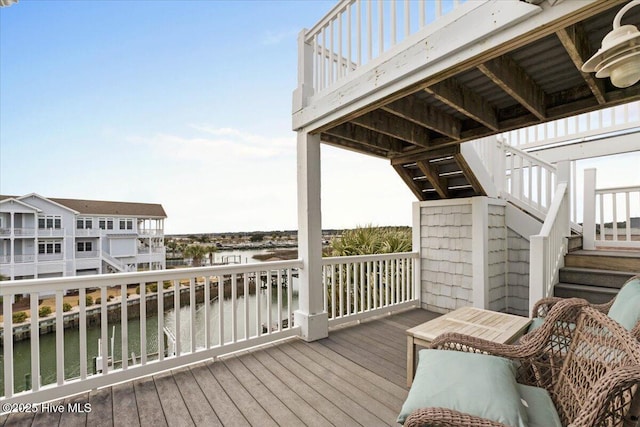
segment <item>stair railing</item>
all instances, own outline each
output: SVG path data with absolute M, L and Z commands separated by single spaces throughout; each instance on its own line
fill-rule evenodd
M 630 248 L 640 248 L 640 186 L 636 186 L 612 188 L 596 188 L 596 169 L 591 168 L 584 171 L 584 211 L 583 216 L 584 220 L 583 249 L 593 250 L 597 247 Z
M 529 290 L 529 305 L 531 311 L 535 302 L 541 299 L 553 295 L 553 286 L 559 282 L 559 271 L 564 265 L 564 257 L 567 252 L 567 238 L 570 234 L 569 221 L 569 197 L 568 186 L 566 182 L 562 182 L 557 185 L 553 199 L 540 233 L 530 237 Z

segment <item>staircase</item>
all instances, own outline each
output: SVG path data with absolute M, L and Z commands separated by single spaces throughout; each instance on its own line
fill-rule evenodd
M 618 292 L 621 287 L 629 278 L 640 274 L 640 251 L 628 250 L 622 251 L 604 250 L 584 250 L 580 249 L 569 253 L 565 257 L 565 267 L 560 269 L 560 283 L 556 284 L 554 290 L 554 295 L 562 298 L 575 297 L 583 298 L 593 303 L 601 304 L 610 301 Z

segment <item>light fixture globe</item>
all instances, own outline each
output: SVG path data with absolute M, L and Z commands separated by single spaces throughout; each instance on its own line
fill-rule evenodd
M 619 25 L 623 14 L 631 8 L 640 4 L 640 0 L 633 0 L 620 10 L 613 21 L 613 30 L 606 35 L 602 42 L 602 46 L 582 67 L 582 72 L 596 72 L 596 77 L 601 78 L 610 77 L 613 85 L 620 88 L 628 87 L 640 81 L 640 32 L 635 25 Z

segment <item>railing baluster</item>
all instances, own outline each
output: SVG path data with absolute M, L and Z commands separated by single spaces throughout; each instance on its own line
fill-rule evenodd
M 618 236 L 617 215 L 617 193 L 613 192 L 612 195 L 612 206 L 613 210 L 612 225 L 613 230 L 612 231 L 612 241 L 618 241 Z
M 256 336 L 260 336 L 262 334 L 261 321 L 261 306 L 262 284 L 262 271 L 256 271 L 255 274 L 256 292 L 255 309 L 256 313 L 255 315 L 256 323 L 255 321 L 256 329 Z
M 347 54 L 346 68 L 345 73 L 348 74 L 351 72 L 352 62 L 353 62 L 352 55 L 352 32 L 351 28 L 352 22 L 352 9 L 353 3 L 350 3 L 347 7 Z
M 272 314 L 271 305 L 273 292 L 272 281 L 272 270 L 267 270 L 267 288 L 266 292 L 267 296 L 266 307 L 267 320 L 266 318 L 267 330 L 267 334 L 271 334 L 272 318 Z
M 343 61 L 343 49 L 342 26 L 343 26 L 342 19 L 342 13 L 338 17 L 338 49 L 337 76 L 336 80 L 344 76 Z
M 373 49 L 372 26 L 372 4 L 373 0 L 366 1 L 367 7 L 367 38 L 368 44 L 367 42 L 368 52 L 368 61 L 371 61 L 373 56 Z
M 190 313 L 190 349 L 191 353 L 195 353 L 196 349 L 196 304 L 195 277 L 191 277 L 189 283 L 189 291 Z
M 38 311 L 39 293 L 30 293 L 30 300 L 31 324 L 30 330 L 31 358 L 31 367 L 32 391 L 38 391 L 40 386 L 40 376 L 39 331 L 39 316 Z M 86 338 L 85 336 L 84 371 L 81 364 L 81 375 L 82 379 L 86 378 Z M 80 353 L 82 357 L 82 330 L 80 332 L 80 345 L 81 349 Z M 82 288 L 80 297 L 82 298 L 82 292 L 85 288 Z M 81 329 L 83 324 L 81 321 L 80 327 Z M 9 371 L 12 376 L 13 376 L 13 372 Z M 5 311 L 2 313 L 11 313 L 6 311 Z M 7 376 L 5 374 L 5 382 Z M 5 332 L 9 330 L 6 328 Z M 7 335 L 12 336 L 12 334 Z
M 354 267 L 354 265 L 350 263 L 346 264 L 346 312 L 347 316 L 352 314 L 351 303 L 351 272 Z
M 362 27 L 361 23 L 362 17 L 362 10 L 361 6 L 362 2 L 361 0 L 357 0 L 357 64 L 358 66 L 362 65 Z
M 391 0 L 390 3 L 390 19 L 391 23 L 390 27 L 391 35 L 391 46 L 393 46 L 397 43 L 396 14 L 396 6 L 397 8 L 396 0 Z
M 339 307 L 338 314 L 341 318 L 344 314 L 344 299 L 343 297 L 344 293 L 343 272 L 343 265 L 341 262 L 338 266 L 339 282 L 339 297 L 338 299 L 339 303 Z
M 180 289 L 181 285 L 180 280 L 175 279 L 174 282 L 174 303 L 175 325 L 175 329 L 174 333 L 175 339 L 175 356 L 178 357 L 180 356 L 182 351 L 181 338 L 181 316 L 180 303 L 181 295 Z
M 157 280 L 157 313 L 158 321 L 157 326 L 158 360 L 163 362 L 164 358 L 165 347 L 164 344 L 164 280 Z M 147 359 L 147 352 L 146 347 L 143 350 L 141 347 L 141 364 L 145 366 Z
M 56 328 L 55 334 L 56 342 L 56 370 L 57 384 L 60 385 L 64 384 L 65 375 L 64 370 L 64 330 L 63 307 L 63 299 L 64 295 L 62 290 L 57 290 L 55 294 L 56 316 L 56 322 L 55 320 Z
M 626 215 L 625 230 L 625 240 L 628 242 L 632 241 L 631 240 L 631 219 L 630 198 L 630 192 L 625 192 Z
M 328 60 L 329 72 L 329 76 L 328 74 L 329 79 L 328 84 L 330 85 L 335 82 L 334 73 L 334 25 L 333 27 L 334 20 L 331 20 L 329 27 L 330 34 L 329 35 L 330 40 L 329 45 Z
M 249 285 L 249 276 L 248 278 L 249 273 L 243 273 L 243 292 L 244 298 L 243 303 L 244 325 L 244 339 L 247 340 L 249 339 L 249 325 L 250 321 L 249 312 L 249 298 L 250 294 Z
M 224 274 L 217 275 L 218 293 L 218 334 L 219 338 L 218 342 L 219 346 L 223 346 L 225 342 L 224 317 Z
M 404 38 L 406 39 L 411 33 L 411 23 L 410 6 L 410 2 L 409 0 L 405 0 L 404 3 L 405 25 L 405 29 Z
M 230 280 L 231 296 L 231 342 L 234 343 L 237 341 L 237 288 L 237 274 L 233 273 Z
M 125 371 L 128 367 L 128 337 L 127 300 L 127 284 L 122 284 L 120 289 L 121 295 L 121 364 L 121 368 Z M 115 368 L 115 354 L 113 354 L 113 364 Z
M 101 348 L 100 350 L 102 354 L 102 374 L 105 375 L 108 373 L 108 354 L 109 349 L 108 344 L 108 296 L 107 287 L 103 285 L 100 289 L 101 293 Z
M 288 271 L 288 275 L 287 284 L 288 282 L 287 291 L 287 323 L 289 329 L 293 326 L 292 318 L 292 314 L 293 282 L 293 269 L 289 267 Z
M 210 293 L 211 281 L 210 276 L 205 276 L 204 287 L 204 330 L 205 348 L 207 349 L 211 348 L 211 291 Z M 248 324 L 248 318 L 247 320 L 247 326 Z
M 140 325 L 140 355 L 142 364 L 146 364 L 147 347 L 147 343 L 146 318 L 147 318 L 146 311 L 146 282 L 139 282 L 140 292 L 140 302 L 139 304 L 140 308 L 139 313 Z M 144 356 L 144 362 L 142 362 L 143 354 Z
M 277 276 L 277 330 L 280 331 L 282 330 L 282 274 L 280 269 L 278 269 Z
M 383 0 L 378 0 L 378 57 L 384 52 L 384 19 Z
M 359 268 L 360 270 L 360 280 L 359 284 L 360 290 L 360 295 L 359 308 L 358 312 L 364 312 L 365 310 L 365 293 L 366 289 L 365 276 L 365 267 L 364 263 L 360 262 Z
M 599 200 L 600 200 L 600 240 L 604 242 L 605 238 L 604 223 L 604 194 L 600 194 Z

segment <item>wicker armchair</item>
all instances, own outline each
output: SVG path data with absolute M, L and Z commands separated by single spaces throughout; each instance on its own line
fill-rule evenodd
M 536 334 L 524 344 L 514 345 L 500 344 L 455 333 L 444 334 L 433 341 L 432 348 L 470 352 L 480 352 L 504 357 L 520 362 L 516 378 L 518 383 L 545 388 L 549 393 L 563 425 L 587 427 L 598 426 L 636 425 L 632 415 L 636 415 L 640 401 L 638 390 L 640 386 L 640 342 L 616 322 L 589 305 L 585 300 L 567 299 L 557 303 L 549 313 L 549 318 Z M 504 426 L 499 423 L 444 408 L 422 408 L 412 412 L 405 422 L 405 426 Z M 580 312 L 569 348 L 559 347 L 557 352 L 552 349 L 558 338 L 553 336 L 556 323 L 563 324 L 576 310 Z M 548 363 L 549 356 L 553 358 L 553 364 Z
M 548 297 L 537 301 L 533 308 L 531 315 L 532 318 L 540 318 L 545 319 L 552 308 L 559 302 L 566 300 L 566 298 L 552 297 Z M 591 307 L 605 314 L 608 313 L 616 299 L 615 297 L 608 302 L 603 304 L 590 304 Z M 640 340 L 640 322 L 630 331 L 638 340 Z M 523 343 L 530 339 L 535 330 L 531 333 L 523 336 L 519 341 Z M 640 275 L 629 278 L 622 287 L 632 281 L 640 279 Z M 576 318 L 572 319 L 568 319 L 569 322 L 575 324 L 577 319 L 577 313 L 579 312 L 574 312 Z

